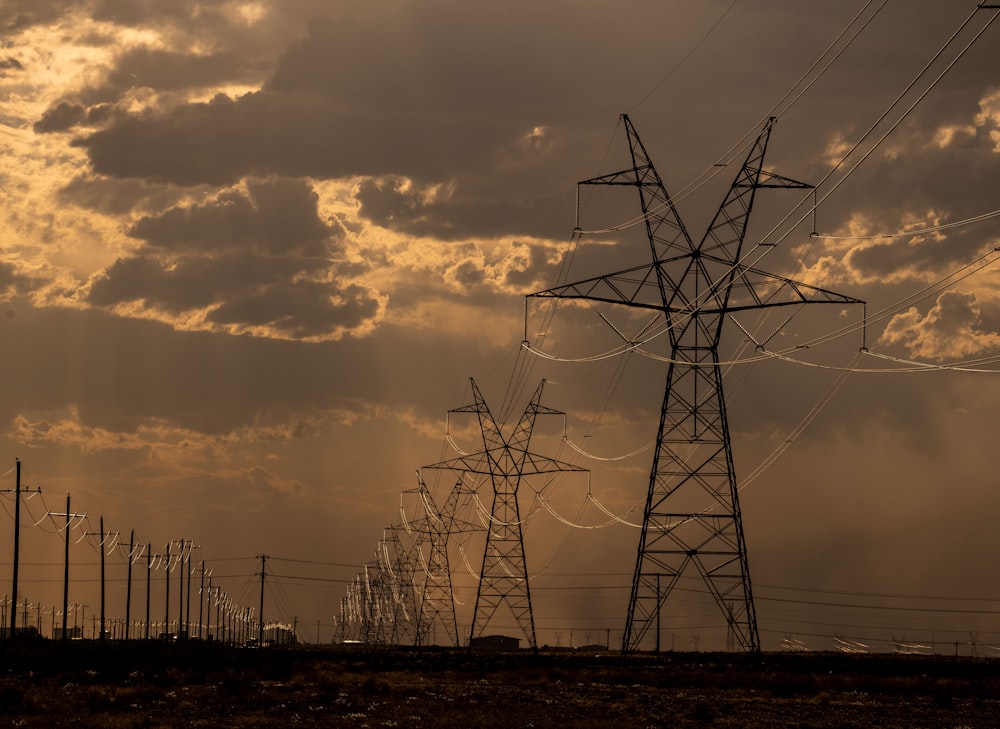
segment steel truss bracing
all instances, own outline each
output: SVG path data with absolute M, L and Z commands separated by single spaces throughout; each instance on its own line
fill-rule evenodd
M 537 416 L 565 414 L 540 404 L 544 381 L 540 383 L 531 400 L 509 438 L 505 438 L 474 381 L 470 379 L 475 400 L 474 404 L 449 411 L 455 413 L 475 413 L 478 417 L 484 445 L 483 451 L 432 465 L 426 468 L 447 469 L 490 477 L 494 494 L 473 618 L 470 640 L 481 637 L 500 606 L 506 603 L 531 648 L 537 649 L 535 631 L 517 490 L 525 476 L 566 471 L 585 471 L 579 467 L 531 453 L 528 449 Z
M 622 646 L 623 653 L 635 652 L 652 628 L 659 648 L 659 613 L 685 573 L 698 573 L 725 619 L 731 636 L 744 651 L 757 652 L 760 647 L 723 390 L 719 345 L 725 318 L 736 311 L 811 303 L 849 304 L 861 301 L 764 272 L 741 263 L 741 251 L 756 191 L 763 187 L 811 187 L 761 169 L 774 118 L 767 120 L 701 241 L 693 242 L 628 116 L 622 115 L 632 158 L 632 168 L 580 182 L 587 185 L 619 185 L 635 187 L 639 195 L 652 263 L 532 294 L 536 297 L 583 299 L 661 311 L 669 334 L 670 356 Z
M 460 646 L 448 549 L 451 535 L 455 533 L 478 530 L 482 528 L 457 520 L 455 516 L 461 497 L 474 495 L 474 491 L 464 483 L 464 474 L 460 474 L 443 507 L 439 509 L 422 478 L 418 479 L 417 493 L 423 506 L 424 517 L 407 523 L 411 531 L 422 535 L 422 542 L 428 543 L 429 551 L 424 568 L 424 578 L 418 604 L 415 645 L 427 645 L 433 643 L 434 626 L 440 623 L 453 647 Z
M 411 542 L 405 547 L 400 534 L 402 527 L 390 526 L 386 530 L 383 540 L 379 543 L 377 556 L 380 570 L 385 577 L 391 594 L 392 607 L 391 620 L 386 641 L 391 645 L 412 645 L 416 643 L 418 632 L 418 612 L 415 588 L 415 566 L 412 552 L 414 544 Z

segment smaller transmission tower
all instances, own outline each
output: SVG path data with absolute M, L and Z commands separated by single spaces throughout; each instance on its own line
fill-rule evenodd
M 385 534 L 378 546 L 377 554 L 381 573 L 386 577 L 392 600 L 391 624 L 387 642 L 392 645 L 412 645 L 416 643 L 417 629 L 417 604 L 414 579 L 415 571 L 413 556 L 414 545 L 404 546 L 400 533 L 402 526 L 390 526 L 385 530 Z
M 540 403 L 544 380 L 539 385 L 510 437 L 505 437 L 490 411 L 474 380 L 470 380 L 474 396 L 474 404 L 450 410 L 454 413 L 475 413 L 478 417 L 485 449 L 480 452 L 438 463 L 425 468 L 454 470 L 489 477 L 493 487 L 494 498 L 487 528 L 487 536 L 470 640 L 481 637 L 500 606 L 506 603 L 533 650 L 537 647 L 522 529 L 523 524 L 518 503 L 518 491 L 523 477 L 538 474 L 586 470 L 576 466 L 531 453 L 528 449 L 537 415 L 565 415 Z
M 423 561 L 422 543 L 428 543 L 429 553 L 424 564 L 424 577 L 418 603 L 416 645 L 428 645 L 432 640 L 434 624 L 440 624 L 454 647 L 460 646 L 449 557 L 450 536 L 455 533 L 481 530 L 481 527 L 456 519 L 455 515 L 462 496 L 474 496 L 474 491 L 464 483 L 464 474 L 460 473 L 443 507 L 438 508 L 431 492 L 418 472 L 418 487 L 410 492 L 417 494 L 424 513 L 420 519 L 406 522 L 408 528 L 422 537 L 416 548 L 417 556 Z

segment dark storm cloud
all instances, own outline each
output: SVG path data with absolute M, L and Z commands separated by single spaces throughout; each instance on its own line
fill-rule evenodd
M 107 75 L 103 84 L 82 89 L 78 93 L 80 100 L 89 106 L 118 101 L 125 92 L 139 88 L 152 89 L 158 91 L 173 91 L 204 88 L 244 80 L 255 81 L 256 73 L 250 66 L 249 62 L 233 52 L 225 51 L 202 55 L 144 47 L 127 50 L 117 58 L 114 66 Z
M 34 26 L 51 22 L 62 16 L 75 5 L 75 0 L 5 0 L 0 15 L 0 27 L 10 32 L 17 32 Z
M 575 161 L 579 150 L 591 147 L 591 129 L 580 121 L 607 102 L 591 93 L 594 85 L 617 87 L 640 84 L 638 78 L 623 80 L 596 57 L 572 52 L 581 37 L 595 40 L 609 27 L 622 32 L 620 14 L 583 6 L 574 27 L 559 21 L 565 8 L 529 8 L 538 23 L 525 26 L 510 8 L 476 10 L 446 2 L 399 7 L 391 11 L 312 22 L 306 36 L 288 46 L 268 82 L 256 93 L 125 116 L 76 142 L 87 151 L 96 172 L 114 177 L 147 179 L 186 185 L 231 184 L 247 176 L 283 175 L 322 178 L 404 176 L 422 185 L 451 184 L 451 194 L 396 222 L 401 229 L 416 234 L 463 235 L 518 230 L 552 217 L 544 209 L 556 199 L 567 206 L 573 180 L 584 174 Z M 617 108 L 601 112 L 601 136 L 614 124 Z M 377 219 L 377 202 L 369 196 L 368 209 Z M 650 28 L 638 28 L 639 35 L 651 34 Z
M 987 124 L 973 131 L 957 131 L 949 144 L 939 143 L 936 138 L 941 128 L 950 126 L 970 127 L 978 111 L 970 111 L 968 115 L 955 117 L 940 126 L 909 126 L 900 128 L 888 139 L 883 151 L 896 150 L 887 160 L 882 154 L 869 159 L 837 194 L 856 211 L 867 213 L 872 219 L 900 223 L 900 218 L 907 213 L 922 213 L 930 209 L 949 214 L 949 220 L 959 220 L 997 208 L 990 190 L 1000 173 L 1000 156 L 994 149 L 996 143 L 990 136 L 991 126 Z M 871 194 L 872 188 L 878 188 L 878 197 Z M 961 188 L 965 194 L 955 195 L 956 188 Z
M 888 239 L 857 247 L 847 254 L 847 265 L 865 279 L 878 279 L 906 273 L 923 275 L 954 270 L 977 256 L 989 242 L 980 232 L 973 229 L 966 229 L 952 232 L 943 240 L 930 239 L 926 236 Z M 990 226 L 985 226 L 982 230 L 990 230 Z
M 559 217 L 552 214 L 554 210 L 571 211 L 573 189 L 567 184 L 562 194 L 534 197 L 528 200 L 514 202 L 509 199 L 471 195 L 468 190 L 459 190 L 460 197 L 456 200 L 447 194 L 441 199 L 428 198 L 428 191 L 407 187 L 404 179 L 390 177 L 364 180 L 358 186 L 355 197 L 359 205 L 358 215 L 378 225 L 416 236 L 431 236 L 446 240 L 465 239 L 472 230 L 481 235 L 501 235 L 519 232 L 558 237 L 566 233 L 571 219 L 567 216 Z
M 116 66 L 108 76 L 108 83 L 115 88 L 146 87 L 161 90 L 210 86 L 238 77 L 241 69 L 241 60 L 232 52 L 193 56 L 189 54 L 144 48 L 140 48 L 127 52 L 119 57 Z
M 247 328 L 267 327 L 275 336 L 294 339 L 332 336 L 360 326 L 377 315 L 380 303 L 367 289 L 337 282 L 341 229 L 318 219 L 317 198 L 307 183 L 299 181 L 253 181 L 248 183 L 249 195 L 227 191 L 208 204 L 172 208 L 160 214 L 140 219 L 128 233 L 146 242 L 139 253 L 116 261 L 93 280 L 86 298 L 91 306 L 108 307 L 134 302 L 175 315 L 212 307 L 207 319 L 212 323 Z
M 316 196 L 307 183 L 300 181 L 249 181 L 249 198 L 238 191 L 220 194 L 212 203 L 184 208 L 172 208 L 159 215 L 141 218 L 129 231 L 130 236 L 144 240 L 154 249 L 174 251 L 237 250 L 271 255 L 322 256 L 328 254 L 331 238 L 339 232 L 319 219 Z
M 4 296 L 8 296 L 29 291 L 39 282 L 34 279 L 20 272 L 14 264 L 6 261 L 0 261 L 0 295 Z
M 39 133 L 64 131 L 85 122 L 94 126 L 109 121 L 115 110 L 115 106 L 126 92 L 139 88 L 146 88 L 158 91 L 175 91 L 211 87 L 219 84 L 243 80 L 247 65 L 236 54 L 227 52 L 204 55 L 194 55 L 142 47 L 127 51 L 117 58 L 115 66 L 109 72 L 103 84 L 81 89 L 74 94 L 74 99 L 62 99 L 46 110 L 32 128 Z M 248 79 L 254 79 L 251 71 Z
M 37 133 L 47 133 L 64 131 L 77 125 L 86 118 L 87 110 L 82 104 L 66 101 L 62 101 L 46 110 L 38 121 L 34 123 L 33 130 Z
M 483 142 L 461 120 L 442 120 L 434 125 L 409 123 L 407 119 L 378 112 L 341 109 L 333 100 L 308 92 L 284 93 L 257 92 L 234 99 L 221 95 L 209 102 L 185 105 L 168 112 L 118 119 L 109 127 L 77 141 L 77 145 L 86 149 L 97 172 L 116 177 L 146 178 L 179 184 L 231 184 L 246 176 L 284 175 L 335 178 L 359 174 L 422 173 L 421 179 L 444 179 L 460 169 L 484 164 Z
M 271 286 L 244 290 L 233 295 L 209 314 L 209 320 L 221 324 L 236 324 L 242 326 L 267 326 L 292 339 L 306 339 L 326 336 L 341 329 L 354 329 L 375 318 L 380 305 L 368 289 L 355 285 L 341 286 L 322 283 L 301 282 L 291 286 Z
M 198 19 L 207 24 L 218 22 L 225 12 L 226 0 L 174 0 L 170 2 L 160 2 L 156 0 L 96 0 L 92 12 L 95 19 L 133 26 L 165 21 L 182 22 Z
M 76 205 L 110 215 L 117 215 L 127 213 L 133 210 L 165 210 L 176 204 L 183 194 L 182 190 L 166 186 L 145 184 L 140 181 L 114 179 L 89 175 L 80 175 L 69 181 L 59 192 L 60 202 Z

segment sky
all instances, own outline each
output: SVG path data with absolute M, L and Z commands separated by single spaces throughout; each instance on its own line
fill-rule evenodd
M 760 268 L 866 301 L 866 307 L 807 307 L 793 316 L 739 317 L 726 336 L 726 396 L 762 646 L 828 648 L 838 637 L 886 647 L 905 640 L 965 651 L 1000 642 L 993 415 L 1000 396 L 1000 278 L 997 182 L 1000 178 L 1000 25 L 975 0 L 823 3 L 782 0 L 508 2 L 256 0 L 0 0 L 0 322 L 6 354 L 0 361 L 0 468 L 11 490 L 18 458 L 25 489 L 42 489 L 22 502 L 21 586 L 39 616 L 61 609 L 62 517 L 67 493 L 73 501 L 71 602 L 97 606 L 98 519 L 111 531 L 109 613 L 121 618 L 128 540 L 161 554 L 169 541 L 190 540 L 193 557 L 235 601 L 257 606 L 262 555 L 268 555 L 265 616 L 303 625 L 303 639 L 331 640 L 347 583 L 372 560 L 387 528 L 421 516 L 412 492 L 418 469 L 483 446 L 475 421 L 449 410 L 472 403 L 472 377 L 498 419 L 512 426 L 544 378 L 543 403 L 567 416 L 539 418 L 531 449 L 591 471 L 523 489 L 524 537 L 539 644 L 564 645 L 621 640 L 644 498 L 666 365 L 639 353 L 593 360 L 620 342 L 604 320 L 584 307 L 557 306 L 540 340 L 541 305 L 528 293 L 647 262 L 642 227 L 619 227 L 641 213 L 633 195 L 575 184 L 630 164 L 619 115 L 629 114 L 688 228 L 700 238 L 764 120 L 777 116 L 764 167 L 817 189 L 759 191 L 746 241 Z M 668 636 L 675 647 L 715 647 L 718 617 L 701 605 L 693 582 Z M 469 532 L 453 558 L 460 624 L 468 626 L 483 535 Z M 12 543 L 14 498 L 4 493 L 0 540 Z M 749 356 L 745 332 L 786 358 Z M 443 504 L 450 477 L 425 471 L 425 480 Z M 0 579 L 9 585 L 12 557 L 3 552 Z M 618 311 L 623 331 L 640 326 Z M 527 338 L 548 356 L 521 350 Z

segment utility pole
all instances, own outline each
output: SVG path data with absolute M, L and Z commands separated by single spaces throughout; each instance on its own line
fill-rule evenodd
M 98 546 L 100 553 L 100 572 L 101 576 L 100 583 L 100 625 L 99 642 L 105 641 L 105 630 L 106 626 L 105 619 L 105 550 L 104 545 L 105 537 L 103 525 L 103 515 L 99 518 L 100 540 Z
M 203 636 L 203 610 L 204 602 L 203 597 L 205 593 L 204 589 L 205 571 L 205 567 L 204 560 L 201 560 L 201 579 L 199 593 L 198 628 L 198 637 L 200 641 Z
M 71 512 L 70 504 L 71 502 L 69 493 L 67 494 L 66 501 L 66 510 L 64 514 L 50 512 L 46 515 L 51 517 L 60 516 L 65 516 L 65 544 L 63 594 L 62 629 L 62 639 L 67 640 L 68 620 L 68 600 L 69 578 L 69 558 L 70 536 L 70 526 L 72 518 L 86 518 L 87 514 L 75 514 Z
M 16 630 L 19 565 L 20 533 L 20 506 L 22 490 L 21 485 L 21 461 L 16 458 L 16 474 L 14 494 L 15 494 L 15 504 L 13 554 L 12 581 L 12 596 L 10 616 L 10 639 L 14 639 Z M 38 493 L 42 490 L 39 488 L 28 492 Z M 10 493 L 12 490 L 0 490 L 4 493 Z
M 194 547 L 193 543 L 188 542 L 188 550 L 186 571 L 187 583 L 187 594 L 185 610 L 185 638 L 190 637 L 190 619 L 191 597 L 191 577 L 192 573 L 191 564 L 191 559 L 192 551 Z
M 170 541 L 168 541 L 166 545 L 166 570 L 165 593 L 165 607 L 164 630 L 163 632 L 168 635 L 170 631 L 169 618 L 169 609 L 170 577 Z
M 178 639 L 184 639 L 186 630 L 184 623 L 184 553 L 186 540 L 182 539 L 179 542 L 178 565 L 181 570 L 178 577 L 179 586 L 178 603 Z
M 258 556 L 261 560 L 261 567 L 260 606 L 258 636 L 258 647 L 263 649 L 264 643 L 264 596 L 265 572 L 266 562 L 269 555 L 263 554 Z
M 147 543 L 146 547 L 147 551 L 146 593 L 146 603 L 144 636 L 147 641 L 150 636 L 150 590 L 151 568 L 152 562 L 151 543 Z
M 210 571 L 209 576 L 209 584 L 207 593 L 203 593 L 205 599 L 206 609 L 206 637 L 210 640 L 215 639 L 215 634 L 212 629 L 211 619 L 212 597 L 213 588 L 212 583 L 212 575 Z
M 128 640 L 130 636 L 131 595 L 132 579 L 133 551 L 135 546 L 134 541 L 134 528 L 130 533 L 130 539 L 128 556 L 127 579 L 126 607 L 125 628 L 124 640 Z

